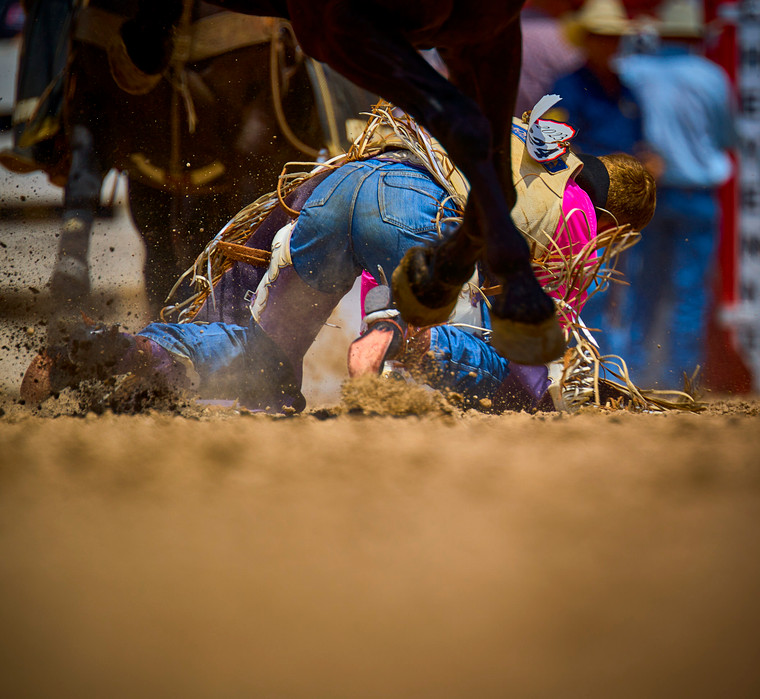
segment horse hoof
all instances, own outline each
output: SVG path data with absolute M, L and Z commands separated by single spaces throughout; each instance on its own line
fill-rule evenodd
M 422 327 L 444 323 L 448 320 L 456 305 L 458 298 L 458 291 L 449 299 L 444 299 L 442 305 L 434 308 L 428 306 L 421 302 L 412 287 L 410 277 L 414 272 L 414 258 L 410 249 L 404 256 L 392 274 L 392 285 L 394 301 L 403 318 L 408 324 Z
M 117 35 L 109 47 L 107 52 L 110 69 L 114 80 L 121 90 L 133 95 L 144 95 L 156 88 L 162 77 L 161 73 L 153 74 L 146 73 L 134 64 L 127 51 L 123 38 Z
M 491 316 L 492 329 L 491 344 L 498 353 L 507 359 L 520 364 L 531 365 L 539 365 L 548 363 L 562 356 L 566 345 L 564 333 L 555 314 L 541 322 L 533 324 Z

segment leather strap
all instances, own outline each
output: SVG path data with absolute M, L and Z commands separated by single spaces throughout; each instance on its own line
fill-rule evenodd
M 193 23 L 189 35 L 189 41 L 178 41 L 171 62 L 181 62 L 194 63 L 241 48 L 267 42 L 271 40 L 275 27 L 276 19 L 269 17 L 259 17 L 227 12 L 222 12 L 201 19 Z M 90 6 L 84 8 L 77 14 L 74 33 L 75 40 L 94 45 L 104 50 L 108 49 L 126 18 L 104 9 Z

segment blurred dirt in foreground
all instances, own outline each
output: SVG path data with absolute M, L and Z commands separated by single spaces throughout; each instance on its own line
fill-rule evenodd
M 272 418 L 216 408 L 127 416 L 39 417 L 10 400 L 4 403 L 0 437 L 0 695 L 12 697 L 759 697 L 760 603 L 760 401 L 714 400 L 703 415 L 588 412 L 572 416 L 514 413 L 496 417 L 449 411 L 432 402 L 424 417 L 369 416 L 358 411 L 324 410 L 292 418 Z

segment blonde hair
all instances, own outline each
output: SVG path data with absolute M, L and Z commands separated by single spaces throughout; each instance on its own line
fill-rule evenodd
M 619 225 L 630 224 L 633 230 L 640 231 L 648 224 L 654 214 L 656 203 L 656 185 L 653 177 L 636 157 L 623 153 L 615 153 L 598 157 L 609 173 L 610 184 L 605 208 L 613 215 Z

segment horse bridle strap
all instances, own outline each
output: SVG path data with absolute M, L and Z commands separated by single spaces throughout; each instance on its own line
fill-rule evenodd
M 272 38 L 277 20 L 270 17 L 262 17 L 223 12 L 200 19 L 191 25 L 191 38 L 186 56 L 172 56 L 172 60 L 192 63 L 204 60 L 245 47 L 269 42 Z
M 178 41 L 174 51 L 180 55 L 172 55 L 172 62 L 199 62 L 238 49 L 271 41 L 276 20 L 269 17 L 259 17 L 227 12 L 222 12 L 198 20 L 192 24 L 189 41 Z M 75 40 L 95 45 L 107 51 L 125 18 L 112 12 L 95 7 L 88 7 L 82 9 L 77 15 L 74 36 Z

